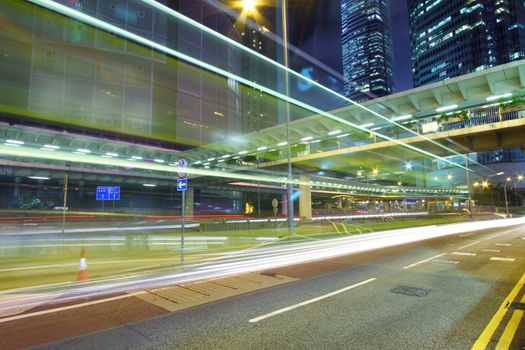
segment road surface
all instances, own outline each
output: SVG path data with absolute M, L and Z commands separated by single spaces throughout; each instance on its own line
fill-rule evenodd
M 266 273 L 286 276 L 298 279 L 293 282 L 256 292 L 172 313 L 163 314 L 154 318 L 43 345 L 39 349 L 324 349 L 494 349 L 498 343 L 501 348 L 522 349 L 525 345 L 525 328 L 522 310 L 505 308 L 506 301 L 524 301 L 525 263 L 525 227 L 520 225 L 441 237 L 435 239 L 290 266 L 268 269 Z

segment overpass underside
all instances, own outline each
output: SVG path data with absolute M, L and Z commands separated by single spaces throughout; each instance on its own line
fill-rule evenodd
M 524 145 L 525 137 L 525 119 L 517 119 L 470 127 L 433 133 L 424 135 L 425 139 L 420 136 L 407 137 L 402 139 L 402 143 L 414 146 L 439 156 L 449 156 L 452 151 L 461 154 L 486 151 L 505 148 L 520 147 L 525 151 Z M 368 167 L 403 160 L 407 161 L 420 159 L 425 157 L 420 153 L 400 146 L 400 141 L 385 141 L 377 140 L 364 145 L 360 145 L 304 155 L 292 158 L 292 163 L 297 166 L 319 169 L 323 167 L 323 163 L 329 163 L 331 169 L 337 169 L 342 170 L 349 167 Z M 261 163 L 259 167 L 277 167 L 287 164 L 286 158 L 274 161 Z

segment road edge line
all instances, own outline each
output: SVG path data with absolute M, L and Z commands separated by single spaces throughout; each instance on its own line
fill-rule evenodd
M 520 279 L 502 303 L 492 318 L 482 332 L 473 345 L 471 349 L 474 350 L 485 350 L 491 339 L 491 338 L 499 326 L 508 309 L 507 306 L 507 301 L 513 301 L 517 296 L 520 291 L 523 287 L 525 283 L 525 272 Z
M 3 318 L 0 318 L 0 323 L 4 323 L 21 319 L 27 318 L 49 314 L 62 311 L 93 305 L 103 303 L 135 296 L 139 294 L 144 293 L 142 290 L 141 292 L 137 292 L 113 297 L 86 302 L 83 303 L 70 305 L 36 312 L 11 316 Z

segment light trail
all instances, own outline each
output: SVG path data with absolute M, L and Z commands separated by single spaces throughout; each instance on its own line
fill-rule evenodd
M 467 168 L 448 159 L 439 156 L 432 153 L 369 129 L 332 114 L 259 84 L 231 73 L 205 62 L 196 59 L 190 56 L 153 41 L 91 16 L 58 3 L 52 0 L 26 0 L 28 1 L 69 17 L 73 18 L 105 31 L 116 34 L 125 38 L 193 64 L 204 69 L 266 93 L 281 100 L 287 101 L 292 104 L 340 123 L 376 136 L 394 143 L 400 146 L 444 162 L 450 165 L 467 170 Z M 370 110 L 351 100 L 347 101 L 352 103 L 383 119 L 390 120 L 376 112 Z M 310 82 L 320 86 L 332 93 L 334 92 L 314 81 L 308 80 Z M 421 135 L 416 133 L 416 135 L 432 143 L 433 141 Z M 184 171 L 191 173 L 189 168 L 185 168 Z M 128 167 L 133 167 L 133 163 L 128 163 Z M 446 149 L 446 147 L 437 143 L 438 146 Z M 290 71 L 291 74 L 299 74 L 296 72 Z M 53 152 L 41 151 L 45 153 L 55 153 Z M 458 153 L 454 151 L 450 150 L 454 154 Z M 342 96 L 345 100 L 348 98 Z M 281 179 L 280 183 L 284 183 Z
M 209 262 L 186 266 L 186 270 L 175 273 L 166 271 L 130 277 L 121 277 L 79 284 L 71 284 L 46 287 L 25 288 L 21 290 L 8 290 L 0 292 L 0 314 L 6 313 L 10 310 L 38 306 L 53 300 L 53 302 L 65 302 L 83 298 L 99 296 L 109 294 L 131 292 L 174 284 L 178 284 L 200 280 L 206 280 L 249 272 L 259 271 L 334 257 L 394 246 L 467 232 L 521 225 L 525 224 L 525 218 L 483 221 L 437 226 L 411 228 L 374 233 L 361 236 L 351 236 L 320 241 L 292 243 L 285 245 L 267 245 L 257 249 L 251 249 L 234 254 L 230 253 L 225 254 L 222 260 L 217 259 Z

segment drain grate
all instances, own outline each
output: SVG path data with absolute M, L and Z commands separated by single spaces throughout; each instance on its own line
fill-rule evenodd
M 506 303 L 508 304 L 506 306 L 510 309 L 521 310 L 525 310 L 525 303 L 515 302 L 510 302 L 512 303 Z
M 430 290 L 421 288 L 405 286 L 400 286 L 391 290 L 391 292 L 399 294 L 402 294 L 410 296 L 423 297 L 427 296 L 430 292 Z

